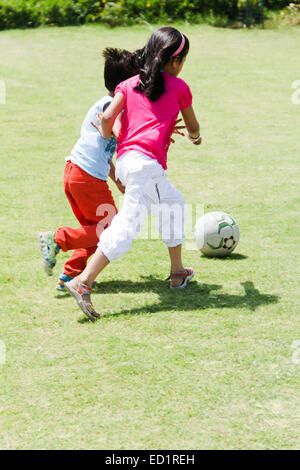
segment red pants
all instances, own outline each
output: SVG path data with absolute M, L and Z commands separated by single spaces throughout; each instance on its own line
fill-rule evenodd
M 64 266 L 64 273 L 71 277 L 77 276 L 85 269 L 88 259 L 96 250 L 100 235 L 104 229 L 108 227 L 117 211 L 111 192 L 107 183 L 90 175 L 74 164 L 71 161 L 67 161 L 64 173 L 64 186 L 65 192 L 73 211 L 82 227 L 76 228 L 62 227 L 58 228 L 54 235 L 55 241 L 63 251 L 75 250 Z

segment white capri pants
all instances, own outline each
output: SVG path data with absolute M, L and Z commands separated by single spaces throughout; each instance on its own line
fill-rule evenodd
M 129 250 L 134 240 L 137 239 L 144 223 L 150 213 L 154 213 L 157 217 L 157 226 L 163 241 L 167 247 L 175 247 L 183 243 L 184 239 L 184 199 L 182 195 L 169 181 L 161 165 L 154 159 L 136 150 L 132 150 L 124 153 L 116 162 L 116 176 L 126 188 L 122 210 L 114 217 L 110 226 L 102 232 L 98 245 L 106 257 L 111 261 L 119 258 Z

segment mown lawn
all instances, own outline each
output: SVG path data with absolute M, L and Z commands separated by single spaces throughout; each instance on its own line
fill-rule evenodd
M 278 449 L 299 447 L 300 412 L 299 405 L 299 273 L 299 152 L 300 105 L 291 104 L 292 83 L 299 78 L 299 28 L 276 31 L 215 29 L 205 26 L 183 26 L 182 30 L 191 40 L 191 51 L 181 76 L 190 84 L 194 97 L 194 105 L 202 125 L 203 145 L 197 149 L 179 136 L 169 154 L 169 177 L 185 195 L 187 202 L 203 206 L 205 211 L 224 210 L 233 215 L 240 225 L 241 239 L 235 255 L 226 260 L 204 259 L 196 250 L 184 249 L 185 264 L 196 269 L 195 279 L 185 292 L 170 292 L 164 280 L 169 270 L 167 251 L 159 240 L 139 240 L 125 257 L 110 266 L 99 281 L 94 296 L 94 304 L 103 314 L 102 319 L 94 324 L 85 321 L 73 300 L 55 290 L 56 278 L 67 255 L 60 256 L 54 278 L 46 278 L 42 270 L 37 243 L 37 231 L 77 224 L 62 190 L 64 162 L 79 134 L 81 122 L 90 106 L 104 94 L 101 49 L 109 45 L 134 49 L 143 45 L 150 34 L 149 27 L 107 29 L 100 26 L 79 27 L 0 32 L 0 78 L 6 85 L 6 104 L 0 104 L 1 171 L 0 176 L 1 257 L 0 274 L 0 339 L 6 348 L 6 361 L 0 364 L 0 448 L 37 449 L 173 449 Z

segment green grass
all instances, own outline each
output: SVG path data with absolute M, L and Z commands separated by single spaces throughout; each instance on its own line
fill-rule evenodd
M 205 26 L 181 27 L 191 40 L 191 51 L 181 76 L 190 84 L 194 97 L 194 106 L 202 125 L 203 145 L 198 149 L 179 137 L 169 153 L 169 177 L 191 203 L 203 204 L 206 210 L 225 210 L 234 216 L 240 225 L 241 237 L 235 256 L 226 260 L 203 259 L 196 251 L 184 250 L 185 264 L 195 267 L 196 277 L 185 292 L 170 292 L 164 280 L 169 270 L 167 251 L 160 241 L 139 240 L 125 257 L 112 264 L 99 279 L 93 302 L 104 318 L 94 324 L 84 321 L 72 298 L 55 292 L 56 277 L 67 255 L 60 256 L 54 278 L 46 278 L 41 268 L 37 242 L 37 231 L 76 223 L 63 191 L 62 182 L 64 162 L 78 136 L 82 119 L 91 105 L 104 94 L 100 49 L 108 45 L 133 49 L 142 46 L 151 32 L 145 27 L 106 29 L 100 26 L 79 27 L 0 32 L 0 78 L 7 86 L 7 104 L 0 107 L 1 169 L 0 179 L 1 255 L 0 340 L 6 344 L 6 363 L 0 366 L 0 447 L 24 449 L 40 448 L 154 449 L 229 449 L 296 449 L 299 445 L 299 364 L 292 360 L 294 341 L 299 340 L 299 265 L 299 150 L 300 107 L 291 103 L 291 83 L 300 78 L 298 64 L 300 29 L 287 29 L 272 31 L 218 30 Z

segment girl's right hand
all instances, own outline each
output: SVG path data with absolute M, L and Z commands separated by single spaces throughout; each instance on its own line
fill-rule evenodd
M 92 126 L 96 128 L 102 137 L 103 137 L 103 134 L 101 125 L 98 125 L 91 121 L 92 122 L 90 122 Z
M 102 125 L 101 125 L 103 113 L 99 112 L 98 114 L 97 112 L 97 117 L 98 125 L 91 121 L 91 123 L 98 131 L 103 138 L 103 134 Z

